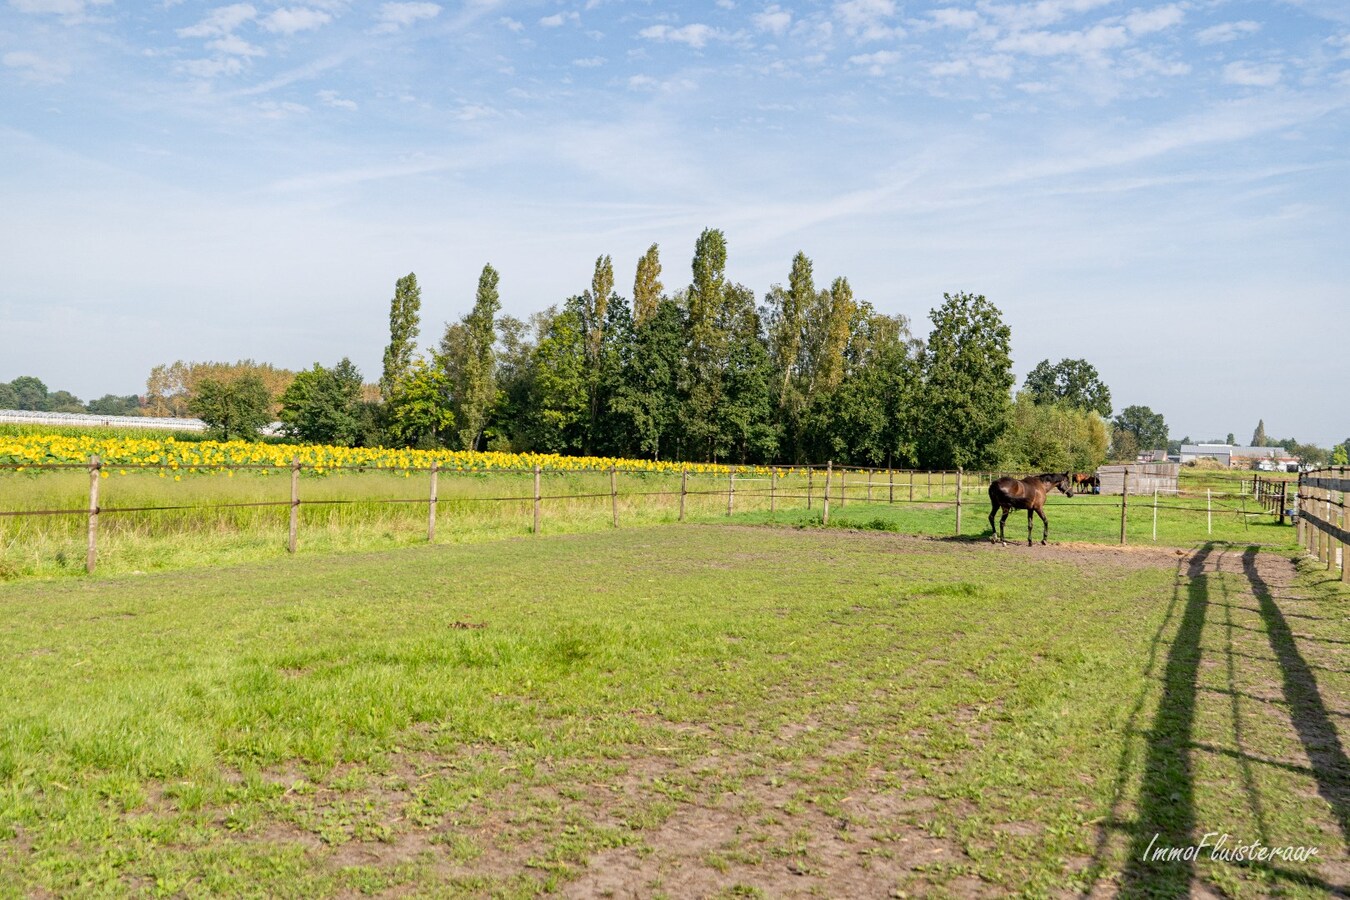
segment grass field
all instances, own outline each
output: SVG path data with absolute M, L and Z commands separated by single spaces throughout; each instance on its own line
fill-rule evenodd
M 195 474 L 109 467 L 100 483 L 98 572 L 108 574 L 182 569 L 285 557 L 288 528 L 289 473 Z M 302 554 L 384 549 L 426 542 L 428 473 L 338 471 L 301 477 L 299 543 Z M 946 537 L 955 534 L 955 482 L 952 474 L 938 475 L 898 473 L 893 488 L 878 471 L 870 489 L 862 472 L 832 480 L 831 526 Z M 438 480 L 437 541 L 473 543 L 528 534 L 532 528 L 533 476 L 501 472 L 471 474 L 446 472 Z M 1203 490 L 1182 481 L 1190 496 L 1158 498 L 1157 543 L 1189 547 L 1200 541 L 1226 540 L 1275 546 L 1291 546 L 1294 532 L 1238 493 L 1239 483 L 1232 479 L 1210 505 Z M 88 516 L 77 513 L 63 516 L 0 517 L 0 580 L 84 575 Z M 821 523 L 824 476 L 819 471 L 809 480 L 801 473 L 775 479 L 765 474 L 737 475 L 731 522 L 811 526 Z M 595 532 L 613 527 L 609 475 L 595 472 L 547 472 L 542 479 L 544 533 Z M 88 507 L 89 474 L 79 470 L 0 472 L 0 510 L 84 510 Z M 681 479 L 676 473 L 619 473 L 619 520 L 622 527 L 669 524 L 677 520 Z M 1082 495 L 1069 499 L 1055 494 L 1048 508 L 1052 539 L 1117 543 L 1120 532 L 1119 497 Z M 690 474 L 685 517 L 691 521 L 727 521 L 727 475 Z M 986 481 L 971 477 L 964 480 L 962 536 L 988 534 Z M 1153 496 L 1130 498 L 1126 537 L 1131 544 L 1154 542 Z M 1016 512 L 1007 522 L 1009 540 L 1026 540 L 1026 515 Z M 166 511 L 119 512 L 120 508 L 183 507 Z M 214 504 L 281 504 L 211 509 Z
M 0 894 L 321 896 L 339 894 L 647 896 L 970 896 L 974 895 L 1329 896 L 1350 884 L 1350 769 L 1344 749 L 1350 682 L 1344 589 L 1280 554 L 1244 545 L 1207 544 L 1194 551 L 1076 545 L 1026 548 L 838 530 L 683 525 L 286 559 L 220 569 L 0 585 Z M 1318 847 L 1309 862 L 1143 861 L 1149 847 L 1188 845 L 1212 830 L 1239 842 Z

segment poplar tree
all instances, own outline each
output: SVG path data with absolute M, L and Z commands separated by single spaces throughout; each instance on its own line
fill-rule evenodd
M 687 352 L 683 382 L 685 400 L 683 414 L 684 428 L 692 449 L 706 460 L 717 456 L 717 415 L 723 388 L 719 363 L 725 359 L 728 337 L 725 321 L 726 292 L 725 269 L 727 254 L 725 238 L 720 230 L 706 228 L 697 241 L 692 266 L 693 280 L 686 294 L 687 324 Z
M 663 297 L 663 287 L 660 277 L 662 268 L 660 262 L 658 245 L 653 243 L 639 260 L 637 266 L 633 294 L 633 314 L 636 327 L 642 327 L 654 316 Z
M 498 290 L 499 274 L 487 263 L 481 272 L 473 308 L 460 322 L 448 326 L 440 347 L 439 360 L 451 383 L 459 446 L 466 450 L 476 449 L 496 399 L 497 392 L 495 367 L 496 317 L 501 307 Z
M 420 289 L 414 272 L 397 280 L 390 311 L 390 342 L 384 353 L 383 372 L 379 383 L 382 398 L 388 400 L 396 388 L 398 382 L 407 375 L 412 365 L 420 322 Z
M 1264 424 L 1264 420 L 1260 419 L 1253 434 L 1250 445 L 1254 447 L 1263 447 L 1267 445 L 1267 437 Z
M 607 312 L 612 301 L 615 297 L 613 290 L 614 278 L 611 256 L 605 255 L 596 259 L 591 288 L 581 295 L 579 307 L 582 316 L 586 339 L 587 392 L 589 413 L 589 424 L 587 432 L 587 450 L 595 447 L 596 431 L 600 413 L 603 368 L 602 349 L 604 341 Z

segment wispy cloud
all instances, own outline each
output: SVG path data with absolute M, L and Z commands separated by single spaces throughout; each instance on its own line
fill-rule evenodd
M 377 14 L 375 32 L 380 33 L 391 33 L 421 21 L 432 19 L 439 15 L 443 9 L 437 4 L 429 2 L 386 2 L 381 5 Z
M 48 84 L 62 82 L 71 72 L 71 67 L 67 62 L 28 51 L 10 51 L 0 57 L 0 61 L 5 67 L 16 70 L 23 79 L 31 82 Z
M 872 41 L 905 36 L 903 29 L 891 24 L 891 19 L 896 15 L 897 9 L 895 0 L 843 0 L 834 4 L 834 13 L 843 27 L 846 33 L 862 41 Z
M 1237 21 L 1221 23 L 1204 29 L 1197 33 L 1196 38 L 1201 45 L 1208 45 L 1230 42 L 1257 33 L 1261 28 L 1260 23 L 1250 20 Z
M 697 49 L 705 47 L 710 40 L 726 38 L 725 32 L 705 24 L 694 23 L 678 27 L 662 24 L 643 28 L 639 33 L 640 37 L 660 42 L 682 43 Z
M 354 101 L 347 99 L 341 97 L 338 91 L 334 90 L 321 90 L 315 93 L 321 104 L 327 107 L 354 111 L 358 109 L 358 104 Z
M 568 22 L 578 22 L 580 18 L 579 14 L 574 11 L 561 12 L 538 19 L 538 23 L 541 27 L 548 28 L 556 28 L 560 27 Z
M 332 16 L 325 11 L 302 7 L 294 8 L 278 8 L 262 20 L 262 25 L 267 31 L 287 35 L 318 28 L 332 21 Z
M 1226 65 L 1223 70 L 1223 79 L 1226 83 L 1243 86 L 1260 87 L 1270 87 L 1280 83 L 1284 71 L 1279 63 L 1255 63 L 1244 61 L 1236 61 Z
M 791 26 L 793 17 L 791 12 L 776 4 L 772 4 L 758 13 L 754 14 L 751 18 L 755 27 L 762 31 L 768 32 L 776 36 L 783 36 Z
M 257 10 L 253 5 L 246 3 L 239 3 L 215 9 L 197 24 L 177 30 L 178 36 L 187 38 L 192 37 L 200 38 L 225 36 L 230 34 L 242 24 L 252 20 L 257 16 Z

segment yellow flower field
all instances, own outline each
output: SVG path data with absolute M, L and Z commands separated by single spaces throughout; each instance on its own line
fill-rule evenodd
M 648 460 L 569 456 L 549 454 L 358 448 L 318 445 L 269 444 L 241 441 L 179 441 L 171 437 L 119 437 L 37 433 L 0 437 L 0 465 L 23 468 L 56 465 L 86 464 L 96 454 L 106 467 L 160 467 L 173 472 L 228 472 L 230 467 L 289 467 L 294 458 L 313 471 L 361 469 L 402 470 L 429 469 L 434 461 L 443 470 L 466 472 L 528 471 L 537 466 L 549 472 L 605 472 L 612 466 L 631 472 L 676 473 L 686 468 L 692 474 L 724 474 L 730 471 L 768 473 L 769 467 L 731 467 L 721 464 L 660 462 Z

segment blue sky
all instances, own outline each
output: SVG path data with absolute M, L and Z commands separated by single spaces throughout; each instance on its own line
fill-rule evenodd
M 762 293 L 785 276 L 798 249 L 813 257 L 818 283 L 846 274 L 859 297 L 909 318 L 920 335 L 945 290 L 984 293 L 1006 314 L 1019 378 L 1041 359 L 1086 358 L 1102 372 L 1118 407 L 1143 403 L 1164 414 L 1175 436 L 1248 438 L 1260 417 L 1271 434 L 1330 444 L 1350 435 L 1347 286 L 1350 282 L 1350 4 L 1342 0 L 1008 0 L 655 3 L 629 2 L 127 2 L 123 0 L 0 0 L 0 381 L 29 373 L 84 397 L 142 391 L 151 365 L 176 359 L 257 359 L 297 368 L 350 356 L 370 380 L 377 378 L 395 278 L 415 270 L 423 287 L 423 344 L 467 311 L 483 263 L 499 268 L 505 311 L 523 316 L 585 289 L 596 256 L 611 253 L 623 289 L 647 245 L 660 243 L 668 289 L 687 284 L 694 239 L 708 225 L 727 232 L 730 276 Z

